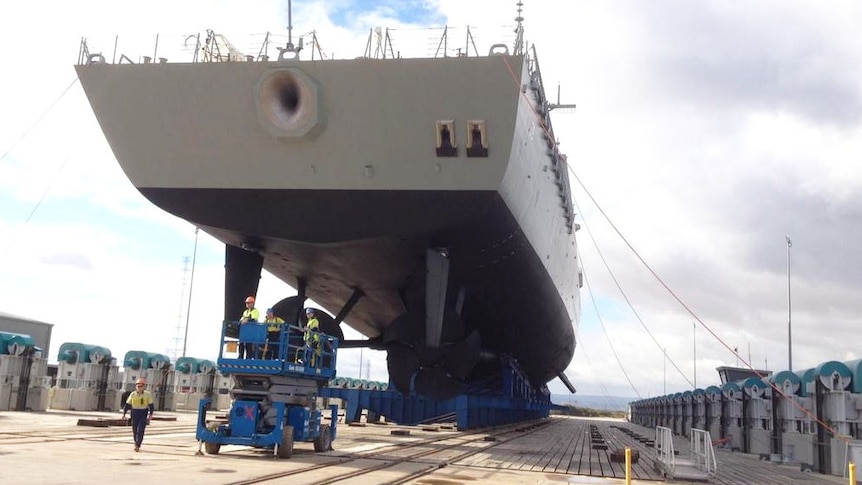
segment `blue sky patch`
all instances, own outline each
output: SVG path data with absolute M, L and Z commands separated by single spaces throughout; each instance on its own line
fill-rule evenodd
M 367 15 L 371 12 L 376 12 L 387 17 L 392 17 L 403 23 L 426 25 L 444 25 L 447 19 L 434 7 L 433 3 L 425 0 L 345 0 L 333 2 L 329 14 L 332 21 L 337 25 L 343 27 L 349 27 L 355 24 L 355 19 L 359 14 Z

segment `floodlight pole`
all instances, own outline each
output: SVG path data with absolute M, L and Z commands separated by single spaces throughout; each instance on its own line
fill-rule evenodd
M 186 356 L 187 344 L 187 340 L 189 327 L 190 311 L 192 295 L 197 249 L 198 241 L 199 227 L 195 227 L 195 241 L 192 261 L 191 276 L 189 288 L 188 307 L 187 305 L 185 328 L 183 342 L 182 358 Z

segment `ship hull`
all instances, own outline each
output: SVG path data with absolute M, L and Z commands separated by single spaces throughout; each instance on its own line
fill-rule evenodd
M 335 314 L 357 289 L 362 295 L 344 321 L 371 338 L 385 338 L 390 324 L 405 311 L 405 289 L 424 281 L 427 249 L 444 250 L 450 263 L 448 282 L 450 303 L 457 307 L 465 332 L 479 331 L 484 351 L 515 356 L 530 379 L 543 384 L 564 370 L 572 359 L 579 308 L 577 252 L 570 210 L 561 200 L 561 188 L 537 99 L 526 87 L 532 83 L 525 56 L 500 56 L 472 59 L 242 63 L 219 65 L 78 65 L 79 77 L 118 161 L 141 193 L 158 206 L 198 226 L 228 245 L 250 248 L 263 256 L 263 267 L 287 283 L 306 282 L 305 294 Z M 278 75 L 305 87 L 297 92 L 309 101 L 289 114 L 287 125 L 273 117 L 265 91 Z M 441 121 L 458 128 L 454 156 L 435 152 Z M 479 154 L 469 155 L 464 127 L 483 126 Z M 427 80 L 422 94 L 416 94 L 416 80 Z
M 142 193 L 155 204 L 176 215 L 201 225 L 205 230 L 227 244 L 239 246 L 253 238 L 264 256 L 264 268 L 287 283 L 301 276 L 308 282 L 306 293 L 325 308 L 337 309 L 349 298 L 354 288 L 362 289 L 364 296 L 352 311 L 347 323 L 371 338 L 383 336 L 387 324 L 404 311 L 399 290 L 423 273 L 426 247 L 447 247 L 451 263 L 450 285 L 467 289 L 461 317 L 471 330 L 477 328 L 488 351 L 514 355 L 531 378 L 542 383 L 552 378 L 570 362 L 574 347 L 573 325 L 555 322 L 570 322 L 569 312 L 542 263 L 497 192 L 440 192 L 254 191 L 232 189 L 142 189 Z M 388 236 L 380 237 L 374 226 L 384 221 Z M 338 232 L 346 234 L 361 233 L 369 237 L 346 240 Z M 313 243 L 323 239 L 338 238 L 338 243 Z M 231 201 L 229 214 L 224 212 L 224 201 Z M 273 207 L 290 207 L 290 210 L 266 210 Z M 446 219 L 443 214 L 458 215 Z

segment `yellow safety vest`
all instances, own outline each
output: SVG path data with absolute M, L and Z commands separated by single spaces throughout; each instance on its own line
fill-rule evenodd
M 242 317 L 246 319 L 250 322 L 257 322 L 259 318 L 259 311 L 255 308 L 250 309 L 246 308 L 243 312 Z
M 319 331 L 319 321 L 315 318 L 311 318 L 306 325 L 306 330 L 304 340 L 309 343 L 313 341 L 314 342 L 319 342 L 320 338 L 318 331 Z
M 270 319 L 267 319 L 263 322 L 270 325 L 266 328 L 270 332 L 276 332 L 280 330 L 282 325 L 285 321 L 281 318 L 276 316 Z
M 136 390 L 131 393 L 127 399 L 126 403 L 131 405 L 132 409 L 146 409 L 153 404 L 153 399 L 151 393 L 145 389 L 143 392 L 139 392 Z

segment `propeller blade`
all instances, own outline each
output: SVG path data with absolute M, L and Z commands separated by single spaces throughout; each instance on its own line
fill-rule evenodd
M 425 317 L 419 312 L 410 312 L 397 316 L 385 329 L 382 338 L 383 343 L 400 342 L 411 345 L 425 345 L 426 332 L 425 325 Z M 440 333 L 441 342 L 451 342 L 463 338 L 465 334 L 464 324 L 456 312 L 447 308 L 444 313 L 443 325 Z
M 410 344 L 415 344 L 421 341 L 422 336 L 422 325 L 423 321 L 419 319 L 419 315 L 415 313 L 404 313 L 397 317 L 385 328 L 382 339 L 384 343 L 394 343 L 398 342 Z
M 466 392 L 466 386 L 458 381 L 449 374 L 441 367 L 436 366 L 434 367 L 427 367 L 418 371 L 414 379 L 414 389 L 416 394 L 430 399 L 439 400 L 444 400 L 453 398 Z
M 405 395 L 409 395 L 413 376 L 419 369 L 420 363 L 414 351 L 408 347 L 398 344 L 393 344 L 388 346 L 387 351 L 387 365 L 390 381 L 396 390 Z
M 444 355 L 442 361 L 444 368 L 456 377 L 463 379 L 467 377 L 479 361 L 481 357 L 481 337 L 477 331 L 473 331 L 468 337 L 448 346 L 444 347 Z
M 441 348 L 421 347 L 414 348 L 415 355 L 421 367 L 430 366 L 438 364 L 443 355 Z
M 316 311 L 315 315 L 318 320 L 320 331 L 328 335 L 338 338 L 339 341 L 343 341 L 344 337 L 343 332 L 340 326 L 333 317 L 322 311 Z
M 292 321 L 299 312 L 302 303 L 297 296 L 289 296 L 272 305 L 274 315 L 280 317 L 290 324 L 296 324 L 296 322 Z
M 295 325 L 299 325 L 294 320 L 296 315 L 300 313 L 302 303 L 298 296 L 291 296 L 281 300 L 272 306 L 274 315 L 283 318 L 288 324 Z M 319 323 L 319 330 L 328 335 L 336 337 L 340 341 L 344 341 L 344 336 L 343 331 L 340 326 L 332 316 L 321 310 L 319 310 L 315 313 Z

